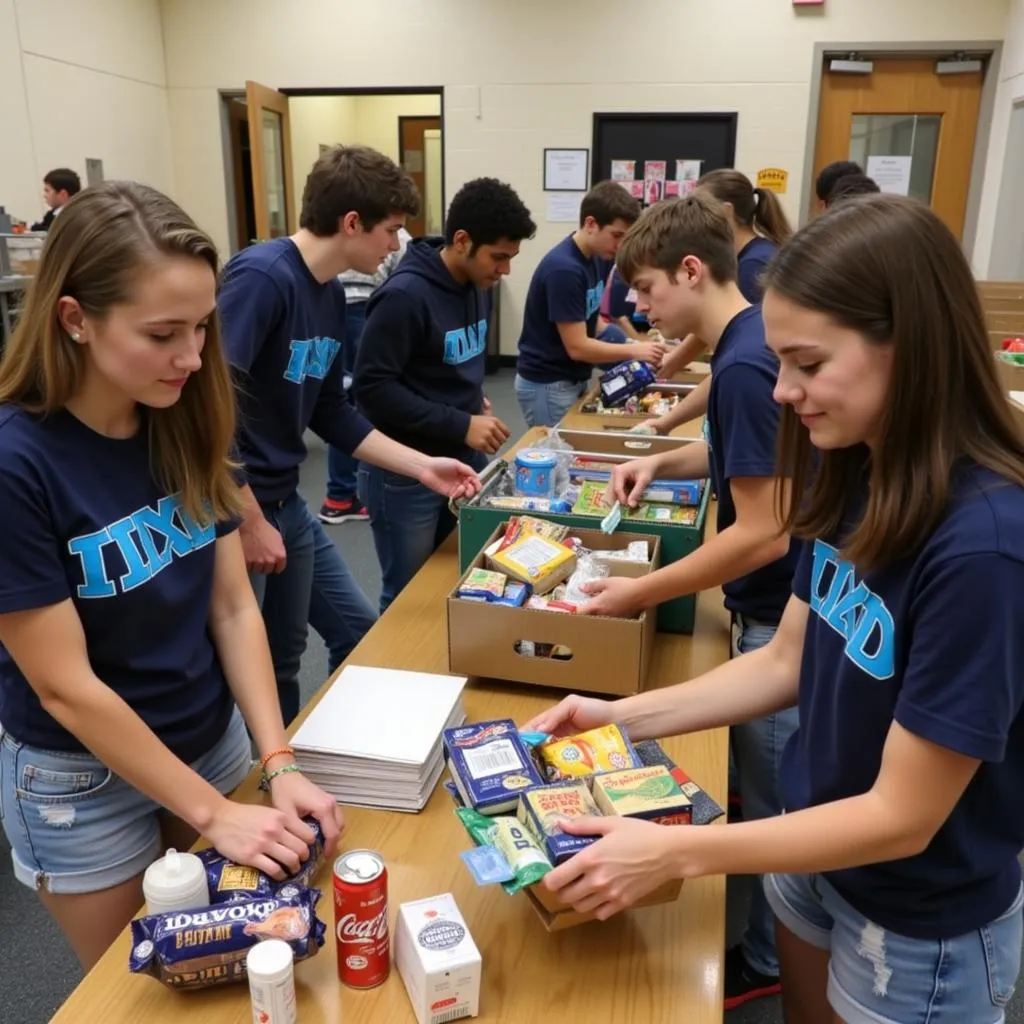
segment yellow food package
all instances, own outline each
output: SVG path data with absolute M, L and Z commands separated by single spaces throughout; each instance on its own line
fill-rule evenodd
M 544 594 L 569 577 L 575 571 L 577 559 L 575 553 L 564 545 L 531 533 L 521 537 L 505 548 L 489 556 L 489 563 L 494 569 L 522 582 L 530 584 L 536 594 Z
M 551 780 L 585 777 L 605 772 L 636 768 L 640 767 L 641 763 L 630 741 L 621 728 L 615 725 L 608 725 L 571 737 L 552 740 L 538 748 L 547 776 Z

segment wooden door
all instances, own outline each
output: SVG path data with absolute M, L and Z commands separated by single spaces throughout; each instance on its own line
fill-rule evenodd
M 823 72 L 816 145 L 815 178 L 823 167 L 836 160 L 856 160 L 867 173 L 870 157 L 909 157 L 909 185 L 896 174 L 882 190 L 906 191 L 928 202 L 958 236 L 962 236 L 974 155 L 976 127 L 983 85 L 983 72 L 938 75 L 935 58 L 875 60 L 872 74 L 854 74 L 829 71 L 827 57 Z
M 252 171 L 252 183 L 255 211 L 256 236 L 261 241 L 290 234 L 295 230 L 293 210 L 294 206 L 288 97 L 256 82 L 246 81 L 246 100 Z
M 425 132 L 441 130 L 441 118 L 436 116 L 400 116 L 398 120 L 400 163 L 415 183 L 419 193 L 421 202 L 419 215 L 408 220 L 407 229 L 414 238 L 426 234 L 426 219 L 428 188 Z

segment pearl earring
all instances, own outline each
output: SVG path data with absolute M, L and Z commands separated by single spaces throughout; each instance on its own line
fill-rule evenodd
M 71 339 L 76 343 L 80 342 L 80 334 L 76 332 L 71 332 Z

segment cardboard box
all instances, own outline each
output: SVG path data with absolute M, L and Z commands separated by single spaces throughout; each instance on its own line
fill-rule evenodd
M 524 890 L 533 908 L 540 918 L 546 930 L 550 932 L 555 932 L 596 920 L 594 912 L 582 914 L 563 903 L 545 887 L 543 881 Z M 678 899 L 682 888 L 682 879 L 673 879 L 665 883 L 634 904 L 635 909 L 660 904 L 673 902 Z
M 461 579 L 447 598 L 449 669 L 460 674 L 547 686 L 566 690 L 628 695 L 644 688 L 653 651 L 656 616 L 648 611 L 633 619 L 586 616 L 465 601 L 456 597 Z M 620 550 L 634 540 L 647 540 L 652 557 L 651 563 L 613 562 L 610 575 L 633 578 L 649 573 L 661 565 L 661 543 L 658 535 L 619 531 L 609 537 L 596 529 L 573 529 L 585 547 L 595 550 Z M 573 654 L 569 660 L 529 657 L 516 652 L 518 641 L 566 646 Z M 506 530 L 507 517 L 490 533 L 465 571 L 484 566 L 486 549 Z
M 678 449 L 699 438 L 649 437 L 620 432 L 557 430 L 558 436 L 578 453 L 625 460 Z M 708 506 L 711 499 L 711 487 L 706 485 L 695 525 L 623 520 L 614 535 L 636 540 L 645 534 L 653 534 L 661 540 L 661 565 L 679 560 L 698 548 L 703 540 Z M 460 573 L 468 569 L 498 525 L 507 521 L 510 515 L 508 510 L 486 508 L 476 499 L 458 506 L 458 537 Z M 660 604 L 656 613 L 657 630 L 674 633 L 692 633 L 696 611 L 696 595 L 688 595 Z M 567 525 L 575 535 L 581 530 L 596 530 L 600 525 L 595 517 L 564 513 L 544 513 L 530 512 L 530 516 Z M 485 482 L 484 497 L 499 485 L 502 476 L 512 472 L 509 463 L 513 455 L 499 461 Z
M 600 385 L 596 384 L 571 408 L 571 413 L 592 419 L 597 424 L 608 424 L 610 429 L 627 429 L 658 415 L 653 412 L 626 413 L 622 412 L 595 412 L 587 410 L 590 404 L 600 399 Z M 663 395 L 675 394 L 681 399 L 693 391 L 706 374 L 701 374 L 697 379 L 683 381 L 676 378 L 669 382 L 651 384 L 642 390 L 640 396 L 658 391 Z
M 448 1021 L 478 1016 L 481 979 L 481 957 L 452 895 L 446 894 L 401 904 L 397 913 L 395 943 L 395 963 L 404 983 L 419 1024 L 426 1024 L 441 1019 Z

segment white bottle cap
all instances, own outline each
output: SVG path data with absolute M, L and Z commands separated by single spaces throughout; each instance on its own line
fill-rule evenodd
M 293 952 L 291 947 L 282 939 L 268 939 L 257 943 L 249 949 L 246 959 L 247 972 L 250 978 L 268 982 L 273 982 L 288 976 L 292 970 L 293 962 Z
M 148 913 L 153 914 L 200 908 L 210 905 L 205 869 L 201 860 L 193 854 L 179 852 L 172 848 L 168 850 L 164 857 L 152 863 L 144 874 L 143 887 Z

